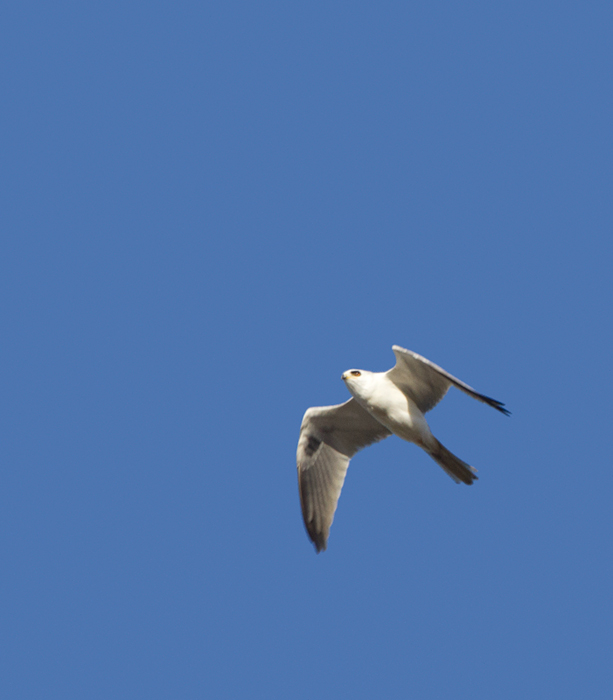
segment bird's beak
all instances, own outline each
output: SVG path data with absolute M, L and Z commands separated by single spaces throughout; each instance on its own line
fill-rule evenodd
M 344 381 L 346 378 L 346 373 L 344 373 L 341 375 L 341 379 Z

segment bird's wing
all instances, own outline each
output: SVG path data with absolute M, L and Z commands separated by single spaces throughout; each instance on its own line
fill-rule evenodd
M 329 532 L 351 457 L 362 448 L 391 435 L 390 431 L 376 420 L 352 398 L 343 404 L 325 407 L 312 407 L 307 410 L 302 421 L 297 453 L 298 480 L 302 512 L 306 529 L 318 552 L 326 549 Z
M 394 345 L 392 349 L 396 357 L 396 365 L 387 372 L 388 377 L 408 396 L 413 400 L 421 411 L 425 413 L 431 409 L 443 398 L 451 384 L 478 400 L 486 403 L 506 415 L 510 414 L 503 403 L 479 393 L 432 362 L 414 352 Z

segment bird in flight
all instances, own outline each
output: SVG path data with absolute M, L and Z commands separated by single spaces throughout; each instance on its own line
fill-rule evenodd
M 479 393 L 432 362 L 414 352 L 394 345 L 392 349 L 396 357 L 396 365 L 385 373 L 354 369 L 344 372 L 341 377 L 353 397 L 340 405 L 309 408 L 303 417 L 297 451 L 298 481 L 302 513 L 307 532 L 318 553 L 326 549 L 329 532 L 351 457 L 361 449 L 393 434 L 424 449 L 456 483 L 472 484 L 477 478 L 475 469 L 451 453 L 432 434 L 423 415 L 442 399 L 451 385 L 505 414 L 510 415 L 503 403 Z

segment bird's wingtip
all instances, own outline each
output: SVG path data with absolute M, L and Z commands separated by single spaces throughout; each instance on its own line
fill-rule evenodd
M 497 403 L 493 406 L 502 413 L 507 416 L 511 416 L 511 411 L 506 408 L 505 409 L 505 404 L 500 402 L 495 402 Z

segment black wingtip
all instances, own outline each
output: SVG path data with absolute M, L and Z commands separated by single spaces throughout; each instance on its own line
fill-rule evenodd
M 327 546 L 327 536 L 317 530 L 313 527 L 313 523 L 306 523 L 305 521 L 305 526 L 308 536 L 312 543 L 315 548 L 317 555 L 321 552 L 326 550 Z
M 491 406 L 505 415 L 510 416 L 512 412 L 505 408 L 505 404 L 501 402 L 491 398 L 487 397 L 486 402 Z
M 317 554 L 321 552 L 326 550 L 327 546 L 327 542 L 323 538 L 315 536 L 315 537 L 310 535 Z

